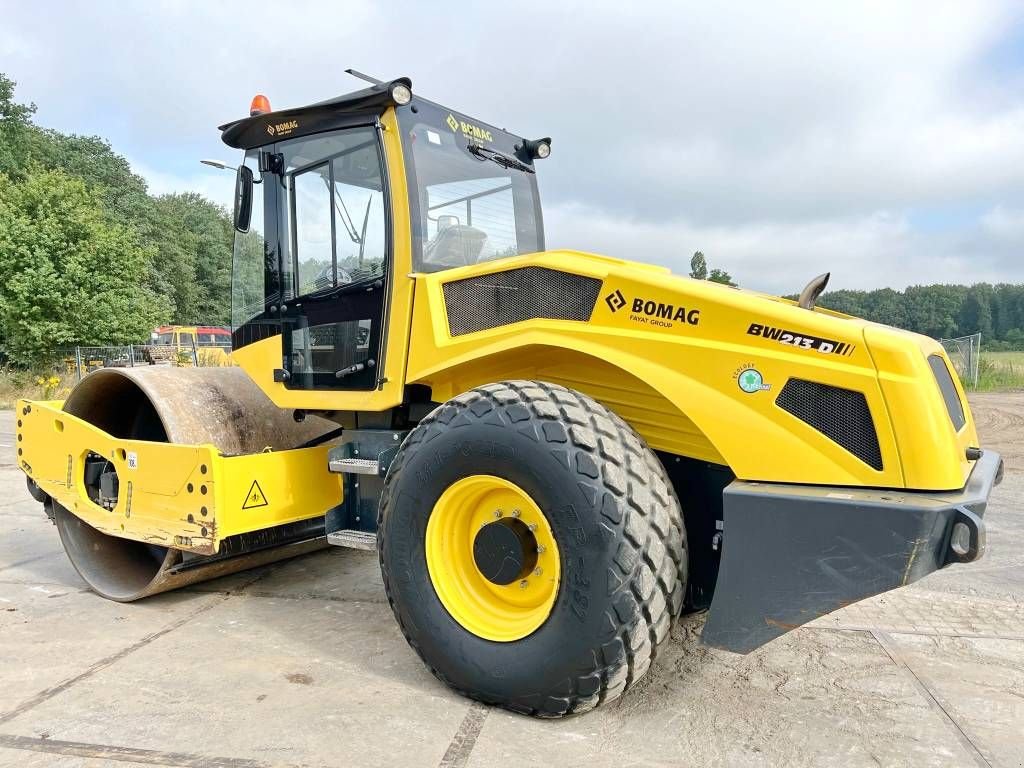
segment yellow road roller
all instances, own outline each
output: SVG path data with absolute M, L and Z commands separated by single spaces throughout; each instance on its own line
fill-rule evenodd
M 415 95 L 410 79 L 371 80 L 362 90 L 305 107 L 275 111 L 258 95 L 248 117 L 220 126 L 224 143 L 242 152 L 236 171 L 232 297 L 233 368 L 109 368 L 88 374 L 64 402 L 21 401 L 17 413 L 17 460 L 82 578 L 100 595 L 123 602 L 329 545 L 377 551 L 390 606 L 406 639 L 438 678 L 468 696 L 519 712 L 550 717 L 582 712 L 617 699 L 644 676 L 680 612 L 709 610 L 701 639 L 712 646 L 744 654 L 823 613 L 983 555 L 986 500 L 1003 473 L 1000 455 L 980 448 L 967 400 L 947 357 L 936 341 L 815 306 L 828 277 L 813 279 L 795 301 L 674 275 L 662 267 L 575 251 L 545 249 L 536 167 L 551 153 L 551 139 L 521 137 Z

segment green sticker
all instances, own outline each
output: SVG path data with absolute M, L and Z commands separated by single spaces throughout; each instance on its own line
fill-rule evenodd
M 747 393 L 755 393 L 767 388 L 764 384 L 762 374 L 755 369 L 747 369 L 740 374 L 738 378 L 738 384 L 741 390 Z

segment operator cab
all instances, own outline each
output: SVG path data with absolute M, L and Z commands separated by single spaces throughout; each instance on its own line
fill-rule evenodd
M 273 379 L 288 390 L 377 390 L 387 382 L 383 365 L 389 325 L 389 300 L 396 283 L 417 273 L 434 272 L 542 250 L 545 242 L 533 160 L 549 155 L 550 139 L 527 140 L 412 95 L 410 81 L 403 78 L 302 108 L 271 112 L 265 96 L 255 98 L 250 117 L 220 127 L 225 144 L 246 150 L 237 174 L 232 282 L 232 342 L 235 350 L 280 337 L 281 361 Z M 398 134 L 399 141 L 387 141 L 388 130 Z

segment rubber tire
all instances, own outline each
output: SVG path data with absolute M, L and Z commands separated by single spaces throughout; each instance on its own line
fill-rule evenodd
M 563 387 L 538 381 L 505 381 L 472 389 L 437 408 L 407 436 L 388 472 L 378 516 L 379 557 L 387 597 L 404 636 L 437 678 L 467 696 L 525 714 L 550 717 L 582 712 L 616 699 L 643 677 L 681 608 L 687 577 L 685 529 L 678 500 L 659 459 L 626 423 L 591 398 Z M 449 615 L 435 593 L 427 570 L 424 541 L 427 522 L 437 499 L 452 482 L 472 474 L 494 474 L 518 484 L 541 507 L 551 524 L 561 557 L 561 584 L 551 613 L 542 626 L 524 639 L 506 643 L 487 641 L 468 632 Z

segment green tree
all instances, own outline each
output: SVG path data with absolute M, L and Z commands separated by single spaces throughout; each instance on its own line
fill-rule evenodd
M 28 138 L 32 128 L 30 120 L 36 109 L 34 104 L 23 105 L 14 101 L 14 88 L 16 83 L 0 72 L 0 174 L 18 177 L 26 164 Z
M 992 286 L 983 284 L 977 284 L 968 289 L 960 308 L 957 333 L 963 335 L 981 332 L 983 340 L 993 336 Z
M 706 260 L 702 251 L 696 251 L 693 256 L 690 263 L 691 269 L 689 276 L 694 279 L 701 280 L 706 280 L 708 277 L 708 272 Z
M 154 264 L 155 279 L 160 291 L 173 299 L 175 306 L 173 322 L 179 323 L 228 324 L 230 312 L 230 272 L 233 228 L 226 210 L 195 193 L 163 195 L 154 200 L 155 228 L 161 235 L 153 239 L 157 254 Z
M 711 270 L 707 280 L 733 287 L 737 285 L 732 279 L 731 275 L 724 270 L 715 268 Z
M 57 170 L 33 170 L 18 184 L 0 175 L 0 275 L 0 343 L 10 361 L 30 365 L 60 345 L 126 343 L 147 339 L 150 330 L 170 316 L 170 302 L 148 290 L 144 280 L 151 266 L 154 250 L 143 245 L 135 231 L 112 220 L 103 210 L 101 198 L 82 181 Z
M 28 155 L 30 162 L 48 169 L 56 169 L 81 179 L 100 196 L 104 208 L 108 214 L 119 222 L 131 226 L 147 237 L 153 236 L 153 201 L 148 195 L 145 181 L 132 171 L 127 159 L 113 151 L 109 143 L 104 138 L 67 135 L 57 131 L 33 127 L 28 140 Z

